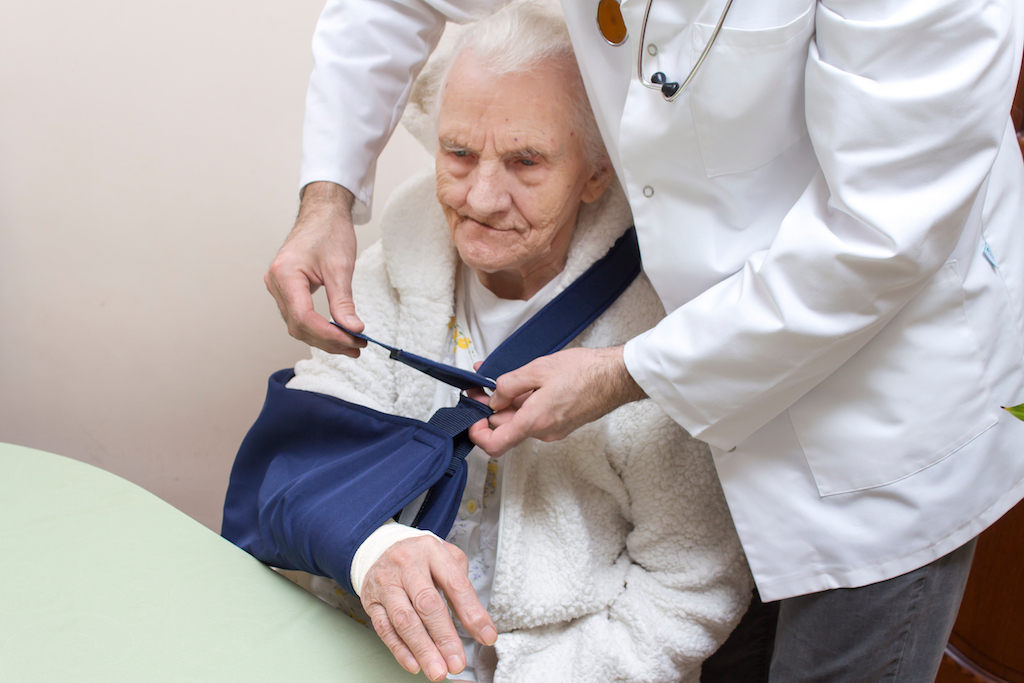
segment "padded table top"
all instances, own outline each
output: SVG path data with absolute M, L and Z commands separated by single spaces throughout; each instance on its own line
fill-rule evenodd
M 427 680 L 404 672 L 375 634 L 325 604 L 197 522 L 134 484 L 90 465 L 29 448 L 0 443 L 0 681 L 37 682 L 116 683 L 275 681 L 357 683 Z

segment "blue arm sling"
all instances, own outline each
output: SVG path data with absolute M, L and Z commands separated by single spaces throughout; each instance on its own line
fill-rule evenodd
M 445 538 L 453 525 L 466 483 L 466 456 L 473 447 L 466 430 L 475 422 L 492 414 L 487 406 L 463 395 L 456 407 L 439 409 L 428 422 L 387 414 L 326 395 L 285 388 L 295 372 L 289 368 L 272 374 L 263 410 L 241 444 L 232 469 L 224 508 L 222 536 L 272 566 L 331 577 L 351 592 L 350 567 L 356 549 L 374 531 L 424 492 L 428 492 L 413 524 Z M 493 379 L 564 347 L 597 318 L 620 296 L 642 270 L 634 228 L 630 228 L 603 257 L 499 346 L 474 374 L 384 345 L 392 358 L 460 389 L 479 387 L 494 388 Z

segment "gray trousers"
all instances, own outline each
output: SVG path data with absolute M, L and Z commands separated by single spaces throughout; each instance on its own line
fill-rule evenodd
M 755 595 L 749 610 L 728 641 L 703 665 L 701 683 L 933 683 L 960 605 L 977 542 L 973 541 L 925 566 L 901 576 L 861 588 L 829 590 L 766 604 Z

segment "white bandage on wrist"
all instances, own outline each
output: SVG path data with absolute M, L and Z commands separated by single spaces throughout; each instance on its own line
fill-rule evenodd
M 391 520 L 387 522 L 372 533 L 360 546 L 354 556 L 350 571 L 350 578 L 357 595 L 361 595 L 363 582 L 367 573 L 385 551 L 389 549 L 394 544 L 406 539 L 422 536 L 431 536 L 441 541 L 439 537 L 431 532 L 399 524 Z

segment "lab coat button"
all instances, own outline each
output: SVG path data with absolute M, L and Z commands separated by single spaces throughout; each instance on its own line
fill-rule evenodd
M 656 56 L 658 52 L 658 49 L 656 45 L 652 43 L 647 46 L 647 50 L 648 54 L 652 56 Z
M 649 186 L 645 186 L 642 191 L 645 198 L 649 198 L 653 196 L 654 192 L 653 187 Z

